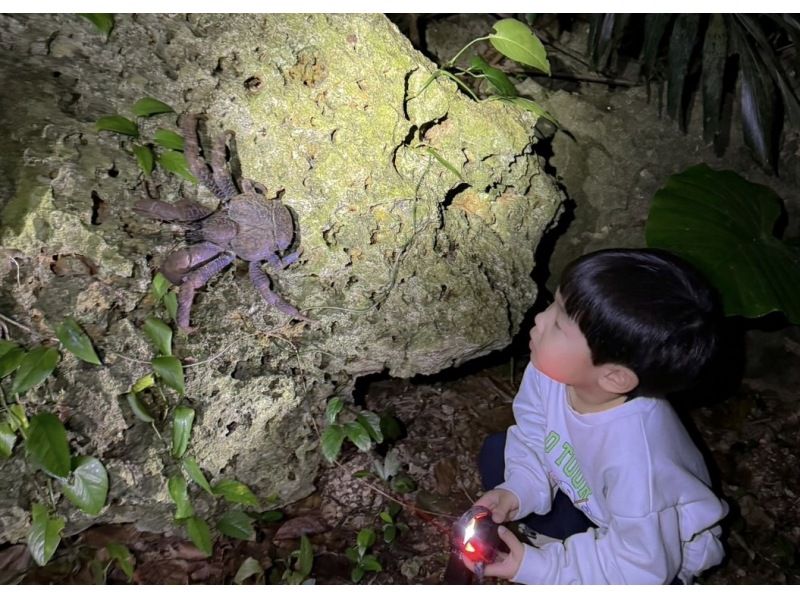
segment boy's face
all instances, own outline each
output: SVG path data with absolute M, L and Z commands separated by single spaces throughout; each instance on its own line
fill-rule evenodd
M 586 340 L 577 323 L 567 315 L 560 292 L 557 290 L 554 301 L 547 309 L 535 316 L 535 325 L 530 332 L 531 361 L 535 367 L 552 379 L 571 386 L 584 386 L 591 383 L 596 368 L 592 362 L 591 353 Z

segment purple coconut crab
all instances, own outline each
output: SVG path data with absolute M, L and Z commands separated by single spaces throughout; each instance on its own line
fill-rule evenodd
M 305 316 L 270 289 L 270 279 L 260 268 L 265 260 L 274 270 L 281 270 L 298 259 L 301 249 L 285 255 L 280 255 L 291 246 L 295 236 L 294 220 L 291 212 L 277 197 L 268 199 L 266 187 L 242 176 L 236 185 L 226 165 L 226 143 L 235 136 L 233 131 L 225 131 L 218 136 L 210 153 L 210 164 L 200 156 L 200 143 L 197 130 L 199 115 L 191 113 L 182 119 L 181 127 L 184 138 L 184 152 L 190 172 L 222 202 L 215 211 L 185 199 L 173 204 L 157 200 L 139 200 L 133 208 L 139 214 L 166 221 L 194 222 L 186 234 L 186 239 L 190 244 L 169 254 L 162 265 L 161 272 L 174 284 L 179 285 L 177 323 L 181 329 L 190 330 L 190 311 L 196 290 L 239 257 L 249 262 L 249 272 L 252 283 L 267 303 L 295 319 L 309 321 Z

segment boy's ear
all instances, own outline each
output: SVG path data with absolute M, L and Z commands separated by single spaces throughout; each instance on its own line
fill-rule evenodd
M 600 387 L 607 392 L 619 395 L 625 395 L 639 385 L 639 379 L 635 372 L 628 367 L 616 364 L 606 364 L 599 380 Z

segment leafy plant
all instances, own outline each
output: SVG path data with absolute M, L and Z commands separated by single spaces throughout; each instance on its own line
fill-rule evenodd
M 359 583 L 362 579 L 366 572 L 378 572 L 382 571 L 382 566 L 374 555 L 369 553 L 369 549 L 375 544 L 376 536 L 375 532 L 370 528 L 366 528 L 359 531 L 356 540 L 355 546 L 346 548 L 345 554 L 354 565 L 351 571 L 351 580 L 355 583 Z
M 368 451 L 377 443 L 383 442 L 383 434 L 381 430 L 380 417 L 371 411 L 350 409 L 347 410 L 347 420 L 340 422 L 345 404 L 341 398 L 335 397 L 330 400 L 326 406 L 325 419 L 327 425 L 322 434 L 321 447 L 323 456 L 331 463 L 339 456 L 344 439 L 348 439 L 362 452 Z
M 291 553 L 287 558 L 286 563 L 286 567 L 282 576 L 282 581 L 290 585 L 313 584 L 314 580 L 310 578 L 313 565 L 313 549 L 311 543 L 305 534 L 301 536 L 299 548 Z
M 105 13 L 80 13 L 80 16 L 86 19 L 96 26 L 96 28 L 108 38 L 114 26 L 114 20 L 113 15 Z
M 777 310 L 783 312 L 791 323 L 800 324 L 800 252 L 797 246 L 783 241 L 774 234 L 782 209 L 781 200 L 770 188 L 749 182 L 732 171 L 715 171 L 702 163 L 670 177 L 665 186 L 655 194 L 645 231 L 648 246 L 667 249 L 683 257 L 698 267 L 721 293 L 726 314 L 755 318 Z
M 633 32 L 644 32 L 639 54 L 641 74 L 646 80 L 666 80 L 667 112 L 685 131 L 687 106 L 698 85 L 702 87 L 703 128 L 706 141 L 714 140 L 719 153 L 723 150 L 722 119 L 725 96 L 733 93 L 736 72 L 739 80 L 739 103 L 744 139 L 762 165 L 775 168 L 779 132 L 785 118 L 794 127 L 800 125 L 800 83 L 788 64 L 800 43 L 800 20 L 795 15 L 701 14 L 649 14 L 641 16 L 624 14 L 593 15 L 589 39 L 589 52 L 597 69 L 605 70 L 613 56 L 618 56 Z
M 398 521 L 398 517 L 402 509 L 400 503 L 392 502 L 387 509 L 383 510 L 379 515 L 383 523 L 382 527 L 384 543 L 390 544 L 395 541 L 399 533 L 408 531 L 408 526 L 404 523 Z

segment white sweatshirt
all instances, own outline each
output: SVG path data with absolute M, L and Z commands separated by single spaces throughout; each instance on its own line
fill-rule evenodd
M 568 405 L 566 385 L 552 380 L 529 363 L 513 405 L 516 424 L 508 429 L 505 453 L 505 482 L 498 487 L 511 491 L 520 500 L 519 519 L 533 512 L 546 514 L 558 488 L 599 527 L 541 547 L 525 546 L 524 559 L 513 581 L 519 583 L 558 584 L 669 584 L 677 575 L 687 584 L 702 571 L 720 562 L 724 555 L 718 522 L 726 515 L 729 507 L 710 490 L 708 471 L 700 453 L 667 400 L 640 397 L 600 413 L 579 414 Z

